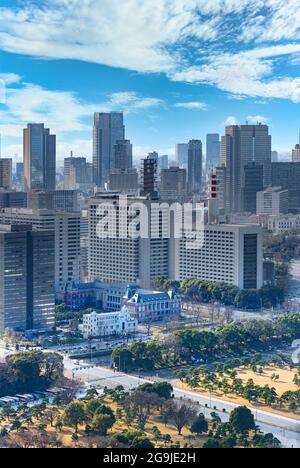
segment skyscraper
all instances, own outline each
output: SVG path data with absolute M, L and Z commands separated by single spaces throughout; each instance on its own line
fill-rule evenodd
M 89 166 L 85 157 L 70 157 L 64 159 L 64 188 L 68 190 L 76 190 L 78 189 L 84 191 L 84 192 L 92 189 L 93 185 L 92 178 L 90 175 Z
M 7 224 L 21 224 L 32 225 L 33 229 L 40 231 L 53 231 L 55 244 L 55 278 L 53 281 L 57 290 L 64 287 L 67 282 L 79 282 L 80 278 L 80 212 L 76 213 L 66 213 L 43 209 L 39 210 L 6 208 L 2 210 L 0 214 L 0 223 Z
M 226 127 L 226 134 L 222 137 L 221 156 L 221 163 L 226 167 L 226 212 L 237 212 L 242 210 L 242 194 L 245 183 L 245 166 L 253 163 L 263 165 L 263 177 L 264 187 L 270 186 L 271 182 L 271 137 L 268 131 L 268 126 L 260 124 L 256 125 L 250 125 L 238 125 Z
M 111 113 L 95 113 L 94 116 L 93 141 L 93 165 L 94 183 L 98 186 L 103 186 L 109 179 L 110 172 L 114 167 L 114 147 L 117 141 L 125 139 L 125 130 L 123 120 L 123 113 L 117 112 Z
M 12 186 L 12 159 L 4 158 L 0 158 L 0 188 L 1 188 L 5 190 L 11 190 Z
M 33 230 L 30 225 L 19 225 L 0 225 L 0 269 L 1 273 L 0 290 L 0 331 L 4 332 L 7 328 L 12 330 L 21 331 L 36 329 L 44 329 L 49 330 L 53 328 L 55 323 L 54 270 L 54 232 L 48 231 L 40 232 Z
M 157 179 L 158 159 L 155 155 L 155 153 L 152 153 L 154 156 L 149 155 L 149 156 L 141 161 L 141 174 L 142 190 L 141 194 L 145 196 L 149 195 L 152 197 L 157 197 Z
M 168 169 L 162 169 L 160 176 L 160 195 L 161 199 L 166 200 L 172 199 L 176 200 L 180 197 L 183 197 L 187 195 L 187 173 L 186 169 L 175 167 L 171 167 Z
M 188 144 L 186 143 L 179 143 L 181 144 L 176 144 L 175 149 L 175 157 L 180 167 L 184 167 L 187 168 L 188 164 Z
M 257 193 L 263 190 L 263 166 L 253 163 L 249 165 L 246 165 L 244 169 L 245 173 L 245 181 L 243 191 L 243 212 L 256 213 L 256 199 Z
M 129 140 L 117 140 L 114 146 L 114 160 L 113 169 L 127 170 L 132 168 L 132 145 Z
M 56 136 L 50 134 L 50 130 L 44 127 L 44 124 L 28 124 L 27 127 L 23 132 L 23 150 L 24 172 L 24 185 L 26 191 L 37 189 L 55 190 L 56 182 Z
M 207 171 L 210 171 L 220 163 L 220 151 L 221 147 L 220 138 L 219 134 L 207 134 L 206 143 L 206 165 Z
M 188 184 L 190 193 L 197 192 L 201 191 L 202 183 L 202 144 L 201 140 L 190 140 L 188 147 Z

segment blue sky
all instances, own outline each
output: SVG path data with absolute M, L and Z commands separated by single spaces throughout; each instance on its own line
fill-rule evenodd
M 6 94 L 0 93 L 0 122 L 3 155 L 22 157 L 22 129 L 27 121 L 45 122 L 58 137 L 58 157 L 61 161 L 72 149 L 76 155 L 91 157 L 91 136 L 94 111 L 124 110 L 127 136 L 133 141 L 135 157 L 141 157 L 151 150 L 172 154 L 176 143 L 195 138 L 205 139 L 206 133 L 215 131 L 223 135 L 225 123 L 268 122 L 273 138 L 273 148 L 287 155 L 298 140 L 300 129 L 300 0 L 167 0 L 68 0 L 10 1 L 0 0 L 0 80 L 5 84 Z

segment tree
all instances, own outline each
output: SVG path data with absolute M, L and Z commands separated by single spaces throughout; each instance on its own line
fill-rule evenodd
M 132 364 L 133 355 L 131 351 L 125 348 L 117 348 L 113 350 L 112 355 L 113 363 L 116 368 L 120 371 L 122 370 L 125 371 L 131 368 Z
M 234 432 L 239 433 L 247 433 L 252 430 L 255 430 L 256 426 L 254 417 L 251 411 L 245 406 L 236 408 L 231 412 L 229 422 L 230 426 Z
M 151 449 L 154 448 L 154 444 L 152 443 L 148 437 L 144 436 L 138 436 L 133 439 L 131 447 L 134 448 L 147 448 Z
M 191 426 L 190 429 L 191 432 L 196 434 L 199 435 L 208 431 L 208 424 L 203 414 L 201 414 L 196 417 Z
M 192 407 L 185 404 L 177 403 L 174 402 L 171 411 L 171 415 L 172 421 L 178 432 L 178 436 L 182 434 L 182 429 L 186 426 L 190 424 L 192 422 L 196 415 L 196 410 Z
M 92 431 L 102 436 L 106 436 L 107 435 L 107 431 L 112 427 L 115 422 L 115 417 L 114 419 L 111 415 L 105 414 L 95 414 L 91 422 L 91 427 Z
M 210 437 L 207 441 L 203 446 L 203 448 L 208 449 L 221 449 L 222 447 L 222 446 L 219 439 L 215 437 Z
M 78 426 L 83 423 L 85 422 L 86 418 L 85 410 L 83 405 L 81 402 L 75 401 L 68 404 L 63 414 L 63 420 L 65 425 L 70 426 L 75 428 L 75 432 L 79 431 L 78 430 Z

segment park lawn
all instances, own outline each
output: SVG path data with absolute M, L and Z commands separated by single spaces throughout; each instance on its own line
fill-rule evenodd
M 268 366 L 263 369 L 263 374 L 254 373 L 252 370 L 240 368 L 241 369 L 236 369 L 238 378 L 242 380 L 244 384 L 250 379 L 252 379 L 256 385 L 264 386 L 268 384 L 271 388 L 274 387 L 279 397 L 280 396 L 287 391 L 296 391 L 300 389 L 292 382 L 297 371 L 288 369 L 288 367 L 282 368 L 272 366 Z M 300 416 L 300 408 L 295 412 L 291 412 L 288 408 L 272 407 L 258 403 L 255 407 L 261 410 L 277 414 L 295 419 Z M 212 392 L 212 396 L 227 401 L 240 405 L 245 405 L 249 407 L 253 407 L 255 406 L 247 400 L 237 395 L 225 394 L 221 391 Z M 210 393 L 202 389 L 192 389 L 185 384 L 179 381 L 175 382 L 176 387 L 204 395 L 209 397 Z M 274 374 L 279 375 L 279 380 L 275 382 L 270 378 Z

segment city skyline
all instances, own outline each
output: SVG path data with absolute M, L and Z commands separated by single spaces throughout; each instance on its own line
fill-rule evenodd
M 228 0 L 225 5 L 217 0 L 208 3 L 203 1 L 173 2 L 149 0 L 141 6 L 137 0 L 121 5 L 115 1 L 101 0 L 103 8 L 94 9 L 95 0 L 86 1 L 84 6 L 76 0 L 67 3 L 61 0 L 36 2 L 13 2 L 3 0 L 0 10 L 0 79 L 5 82 L 6 98 L 0 105 L 0 129 L 2 137 L 2 157 L 13 157 L 18 153 L 18 161 L 22 161 L 22 129 L 29 122 L 45 123 L 57 136 L 57 158 L 60 163 L 73 150 L 75 155 L 92 159 L 92 129 L 94 112 L 125 111 L 126 137 L 132 141 L 134 159 L 146 156 L 149 151 L 157 150 L 161 154 L 174 155 L 175 143 L 187 143 L 192 139 L 201 139 L 205 146 L 206 133 L 224 134 L 224 125 L 262 122 L 269 125 L 273 140 L 273 149 L 288 158 L 299 139 L 300 63 L 300 33 L 296 17 L 298 0 L 290 0 L 283 5 L 280 0 L 242 1 Z M 127 10 L 136 6 L 136 14 L 132 20 Z

